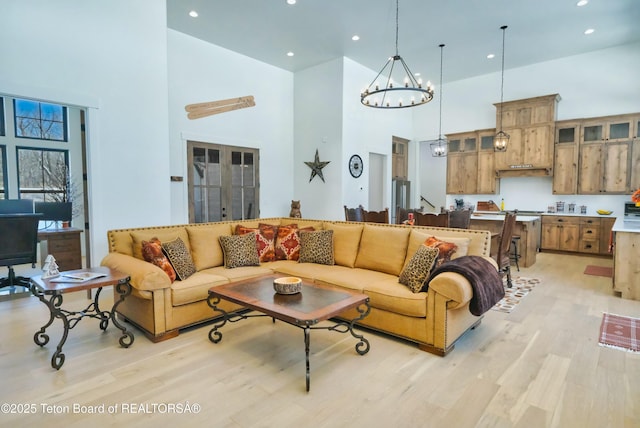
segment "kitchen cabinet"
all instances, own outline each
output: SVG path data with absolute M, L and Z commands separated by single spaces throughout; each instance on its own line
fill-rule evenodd
M 578 217 L 564 216 L 543 216 L 541 224 L 541 248 L 544 249 L 564 251 L 577 252 L 579 248 L 580 219 Z
M 577 194 L 578 163 L 580 126 L 580 122 L 572 121 L 563 121 L 561 122 L 556 122 L 555 131 L 555 148 L 554 159 L 553 182 L 552 190 L 553 194 Z
M 640 281 L 638 281 L 638 273 L 640 270 L 640 225 L 631 226 L 626 224 L 621 217 L 615 223 L 613 228 L 615 244 L 614 249 L 614 263 L 613 290 L 621 294 L 621 298 L 640 300 Z
M 615 221 L 615 217 L 572 216 L 550 215 L 545 215 L 542 217 L 541 234 L 541 248 L 547 250 L 551 250 L 592 254 L 607 255 L 611 255 L 609 248 L 612 227 Z
M 598 118 L 582 122 L 579 154 L 578 189 L 578 194 L 599 194 L 603 193 L 624 194 L 631 192 L 631 182 L 632 170 L 638 167 L 632 165 L 633 131 L 635 127 L 633 116 L 626 115 Z
M 499 182 L 495 170 L 495 154 L 493 145 L 496 129 L 478 130 L 478 137 L 479 145 L 477 167 L 477 194 L 497 194 L 499 191 Z
M 446 190 L 448 194 L 475 194 L 477 190 L 478 159 L 477 140 L 477 135 L 476 131 L 447 135 L 448 145 Z
M 495 153 L 495 166 L 500 177 L 507 176 L 547 176 L 552 174 L 554 159 L 554 144 L 556 109 L 557 104 L 560 99 L 558 94 L 544 96 L 495 104 L 497 111 L 497 124 L 502 117 L 502 126 L 504 131 L 511 136 L 506 151 Z

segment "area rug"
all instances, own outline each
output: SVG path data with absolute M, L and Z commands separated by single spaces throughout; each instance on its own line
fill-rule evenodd
M 628 351 L 636 353 L 640 353 L 640 318 L 636 318 L 604 313 L 600 329 L 599 344 L 601 346 Z
M 531 292 L 535 286 L 541 282 L 540 280 L 535 278 L 519 277 L 512 277 L 512 287 L 508 289 L 506 282 L 506 276 L 503 281 L 505 288 L 505 297 L 492 307 L 492 310 L 508 313 L 512 312 L 519 304 L 523 298 Z
M 612 277 L 612 271 L 613 271 L 612 267 L 601 266 L 591 265 L 587 265 L 583 274 L 595 276 Z

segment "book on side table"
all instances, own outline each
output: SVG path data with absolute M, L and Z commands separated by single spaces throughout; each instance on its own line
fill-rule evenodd
M 63 273 L 58 277 L 50 279 L 50 282 L 63 282 L 67 283 L 80 282 L 84 282 L 103 277 L 107 276 L 106 274 L 98 272 L 74 272 L 72 273 Z

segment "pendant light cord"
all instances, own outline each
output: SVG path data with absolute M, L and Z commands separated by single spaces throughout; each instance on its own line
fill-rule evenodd
M 442 104 L 443 82 L 443 49 L 445 45 L 444 44 L 440 44 L 439 46 L 441 50 L 440 67 L 440 85 L 439 92 L 440 90 L 439 99 L 439 140 L 442 140 L 441 126 L 442 122 Z
M 501 91 L 500 114 L 500 132 L 502 132 L 502 121 L 503 99 L 504 77 L 504 69 L 505 47 L 505 37 L 506 29 L 509 27 L 505 25 L 500 28 L 503 30 L 502 50 L 502 54 L 501 75 Z
M 399 24 L 399 17 L 398 19 L 399 13 L 399 0 L 396 0 L 396 23 L 395 42 L 395 53 L 397 57 L 399 55 L 398 44 Z

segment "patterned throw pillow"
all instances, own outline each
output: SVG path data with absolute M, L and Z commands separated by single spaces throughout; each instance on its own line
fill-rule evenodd
M 260 262 L 256 248 L 255 234 L 248 233 L 243 235 L 238 235 L 220 236 L 219 239 L 220 244 L 223 250 L 225 267 L 230 269 L 233 268 L 245 266 L 258 266 Z
M 157 266 L 163 270 L 168 276 L 172 284 L 176 278 L 176 272 L 163 252 L 160 240 L 156 237 L 155 237 L 148 241 L 142 241 L 142 253 L 144 260 Z
M 399 276 L 399 282 L 402 284 L 407 286 L 412 292 L 417 293 L 421 291 L 425 285 L 425 283 L 438 257 L 439 252 L 439 248 L 421 245 L 414 254 Z
M 256 247 L 260 262 L 267 262 L 276 260 L 275 251 L 275 241 L 278 228 L 277 226 L 260 223 L 258 228 L 250 228 L 240 225 L 236 225 L 235 232 L 236 235 L 242 235 L 248 233 L 254 233 L 256 240 Z
M 313 263 L 329 265 L 334 265 L 333 242 L 333 230 L 321 230 L 319 231 L 300 231 L 300 248 L 299 261 L 301 263 Z
M 424 245 L 431 247 L 438 248 L 439 252 L 438 258 L 434 266 L 434 268 L 439 266 L 443 263 L 451 260 L 452 256 L 458 249 L 457 245 L 451 242 L 442 241 L 433 236 L 431 236 L 425 240 Z
M 314 227 L 306 227 L 298 230 L 298 224 L 289 224 L 291 225 L 279 226 L 278 228 L 275 246 L 276 260 L 292 260 L 296 261 L 299 259 L 300 245 L 299 231 L 314 231 Z
M 190 253 L 183 240 L 179 237 L 172 241 L 161 243 L 162 247 L 175 271 L 179 280 L 184 280 L 195 273 L 196 269 Z

